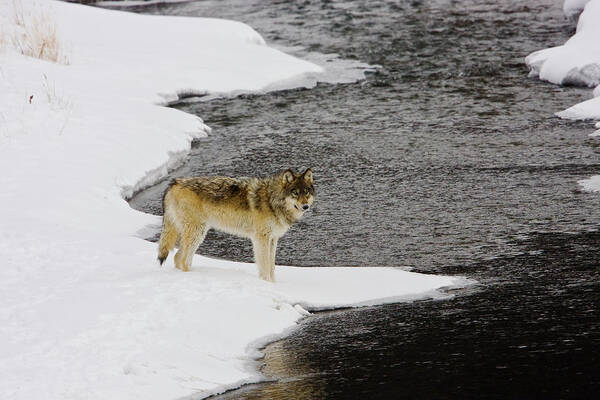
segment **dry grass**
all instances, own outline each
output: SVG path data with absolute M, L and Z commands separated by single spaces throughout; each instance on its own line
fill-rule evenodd
M 23 55 L 63 64 L 68 64 L 68 60 L 64 53 L 64 49 L 58 35 L 56 23 L 40 5 L 32 2 L 28 2 L 26 7 L 21 0 L 13 0 L 12 22 L 14 25 L 14 29 L 11 35 L 11 43 L 13 47 Z M 5 45 L 7 41 L 5 37 L 3 41 Z

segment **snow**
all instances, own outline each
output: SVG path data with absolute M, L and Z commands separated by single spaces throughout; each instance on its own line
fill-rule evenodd
M 574 105 L 562 111 L 555 113 L 560 118 L 573 120 L 600 119 L 600 40 L 600 0 L 565 0 L 563 10 L 567 16 L 573 17 L 583 10 L 578 18 L 576 33 L 563 45 L 536 51 L 527 56 L 524 60 L 530 69 L 530 77 L 536 77 L 560 85 L 572 85 L 594 87 L 593 98 Z M 600 191 L 599 176 L 579 182 L 586 191 Z M 600 136 L 600 129 L 589 135 L 595 137 Z M 600 127 L 596 123 L 596 128 Z
M 530 76 L 537 76 L 541 79 L 560 85 L 576 85 L 594 87 L 600 83 L 600 43 L 597 39 L 600 34 L 600 25 L 598 21 L 600 14 L 600 0 L 591 0 L 586 6 L 579 18 L 577 26 L 576 34 L 563 45 L 537 51 L 526 57 L 526 63 L 531 69 Z
M 569 18 L 573 18 L 582 12 L 586 4 L 589 0 L 565 0 L 563 6 L 563 11 L 565 15 Z
M 199 398 L 260 379 L 255 363 L 258 346 L 287 333 L 311 310 L 378 304 L 443 296 L 437 289 L 469 284 L 465 278 L 417 274 L 393 268 L 331 268 L 324 263 L 322 268 L 277 267 L 275 284 L 258 279 L 255 265 L 195 257 L 191 273 L 174 270 L 171 257 L 161 269 L 156 262 L 156 245 L 142 239 L 144 231 L 160 224 L 160 218 L 135 211 L 124 200 L 137 190 L 158 181 L 186 158 L 192 140 L 210 132 L 200 118 L 164 106 L 181 92 L 229 95 L 244 91 L 259 92 L 276 87 L 310 86 L 329 73 L 319 66 L 290 56 L 266 45 L 260 35 L 242 23 L 215 19 L 145 16 L 58 2 L 22 0 L 25 19 L 42 17 L 55 22 L 66 65 L 23 56 L 11 46 L 11 37 L 24 29 L 15 23 L 12 2 L 0 3 L 0 170 L 0 222 L 0 399 L 167 399 L 193 395 Z
M 593 192 L 600 192 L 600 175 L 596 175 L 588 179 L 578 181 L 584 191 Z
M 97 1 L 93 4 L 104 7 L 123 7 L 145 5 L 158 4 L 173 3 L 177 3 L 188 2 L 191 0 L 109 0 L 105 1 Z

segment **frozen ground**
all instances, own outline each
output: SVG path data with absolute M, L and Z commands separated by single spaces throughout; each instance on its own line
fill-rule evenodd
M 180 93 L 232 93 L 314 84 L 324 69 L 268 47 L 256 32 L 244 24 L 225 20 L 146 16 L 103 10 L 65 3 L 21 1 L 0 3 L 0 180 L 0 260 L 0 399 L 170 399 L 194 394 L 201 397 L 260 378 L 253 367 L 257 346 L 290 330 L 308 310 L 374 304 L 441 295 L 435 289 L 466 283 L 460 278 L 417 274 L 389 268 L 309 268 L 277 267 L 275 285 L 258 280 L 254 265 L 213 260 L 197 256 L 190 274 L 173 270 L 171 258 L 163 269 L 157 266 L 155 245 L 141 239 L 139 232 L 161 223 L 158 218 L 132 210 L 123 198 L 163 177 L 166 171 L 184 160 L 192 140 L 210 131 L 199 118 L 162 106 Z M 33 26 L 57 32 L 59 64 L 25 56 L 12 44 L 45 35 Z
M 560 118 L 578 120 L 584 120 L 589 119 L 600 120 L 600 0 L 565 0 L 563 7 L 565 14 L 571 18 L 581 12 L 578 19 L 576 33 L 563 45 L 537 51 L 527 56 L 525 60 L 531 70 L 529 75 L 560 85 L 573 85 L 594 87 L 593 98 L 556 113 Z M 586 191 L 600 191 L 600 176 L 580 182 Z M 600 135 L 600 129 L 591 135 L 596 136 Z

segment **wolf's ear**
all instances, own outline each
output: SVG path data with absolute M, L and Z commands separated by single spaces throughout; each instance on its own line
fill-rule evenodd
M 285 171 L 282 176 L 283 178 L 283 183 L 286 184 L 293 182 L 295 178 L 294 179 L 294 174 L 292 170 L 289 169 Z
M 308 184 L 313 184 L 313 176 L 312 171 L 309 167 L 303 174 L 305 182 L 310 183 Z

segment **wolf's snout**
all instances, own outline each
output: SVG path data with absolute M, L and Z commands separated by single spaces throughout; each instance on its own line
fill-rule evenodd
M 305 211 L 309 209 L 309 205 L 308 204 L 304 204 L 302 207 L 303 210 Z

